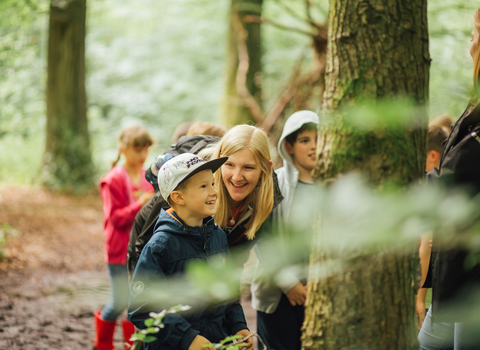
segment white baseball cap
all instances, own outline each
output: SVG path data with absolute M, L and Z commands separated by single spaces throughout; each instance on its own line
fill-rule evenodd
M 192 153 L 183 153 L 170 159 L 164 163 L 158 172 L 158 184 L 162 197 L 166 200 L 179 184 L 201 171 L 209 169 L 214 173 L 222 165 L 227 161 L 228 157 L 223 157 L 209 161 L 208 162 Z

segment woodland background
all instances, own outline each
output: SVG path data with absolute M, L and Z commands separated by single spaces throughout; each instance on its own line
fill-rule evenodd
M 87 4 L 86 61 L 86 84 L 88 125 L 96 181 L 108 170 L 110 162 L 116 158 L 117 137 L 122 127 L 135 122 L 146 126 L 156 140 L 146 164 L 170 144 L 172 133 L 176 126 L 185 121 L 208 121 L 222 123 L 222 102 L 225 88 L 230 0 L 178 0 L 173 2 L 162 0 L 88 0 Z M 46 82 L 49 0 L 1 0 L 0 8 L 0 184 L 41 184 L 43 158 L 45 147 L 46 109 L 45 94 Z M 428 5 L 430 52 L 432 60 L 430 76 L 430 118 L 446 113 L 457 119 L 468 101 L 471 82 L 472 62 L 468 52 L 472 24 L 471 15 L 479 5 L 469 0 L 431 0 Z M 313 59 L 311 38 L 299 32 L 264 23 L 261 30 L 262 72 L 260 81 L 262 91 L 261 102 L 265 110 L 271 108 L 278 96 L 287 89 L 292 75 L 302 59 L 302 70 L 307 70 Z M 297 17 L 305 17 L 305 0 L 264 0 L 262 7 L 262 17 L 287 27 L 308 31 L 309 25 Z M 317 23 L 325 23 L 328 9 L 328 0 L 309 1 L 312 15 Z M 321 95 L 313 93 L 302 107 L 319 110 Z M 279 117 L 280 121 L 295 109 L 295 103 L 290 103 Z

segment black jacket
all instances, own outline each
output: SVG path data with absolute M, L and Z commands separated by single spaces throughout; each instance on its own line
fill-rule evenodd
M 449 188 L 456 189 L 460 187 L 467 190 L 472 197 L 480 193 L 480 105 L 468 107 L 459 119 L 452 127 L 452 131 L 444 146 L 439 169 L 433 169 L 427 176 L 427 182 L 440 182 Z M 435 237 L 427 277 L 423 287 L 432 289 L 432 310 L 434 316 L 441 314 L 445 311 L 451 302 L 458 302 L 474 287 L 480 287 L 480 263 L 470 267 L 466 262 L 467 256 L 472 252 L 466 247 L 447 247 L 435 248 Z M 451 321 L 458 321 L 458 316 L 449 312 Z

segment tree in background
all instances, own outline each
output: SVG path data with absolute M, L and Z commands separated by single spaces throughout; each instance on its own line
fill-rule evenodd
M 50 8 L 48 54 L 48 75 L 46 96 L 47 100 L 47 126 L 46 145 L 44 159 L 44 182 L 47 186 L 62 190 L 78 192 L 89 188 L 93 182 L 93 164 L 91 158 L 86 111 L 85 78 L 85 38 L 86 0 L 74 0 L 64 1 L 52 0 Z
M 312 11 L 313 3 L 308 0 L 292 8 L 289 4 L 279 0 L 275 1 L 276 6 L 291 18 L 296 20 L 300 26 L 290 26 L 262 15 L 262 1 L 249 2 L 244 0 L 232 0 L 230 20 L 228 60 L 227 67 L 228 73 L 222 115 L 224 125 L 230 126 L 243 123 L 252 123 L 261 127 L 266 131 L 272 133 L 272 142 L 276 142 L 282 129 L 281 118 L 291 110 L 308 109 L 313 98 L 323 93 L 324 85 L 325 59 L 327 38 L 327 29 L 325 24 L 315 20 Z M 293 66 L 293 70 L 287 74 L 288 80 L 284 87 L 278 96 L 270 101 L 268 109 L 264 107 L 261 94 L 261 85 L 262 79 L 260 25 L 264 23 L 289 32 L 308 36 L 311 41 L 310 48 L 304 50 Z M 304 69 L 303 64 L 307 56 L 311 57 L 311 68 Z M 299 7 L 304 7 L 305 15 L 297 13 Z
M 360 100 L 379 101 L 397 96 L 408 97 L 421 106 L 427 102 L 430 58 L 428 49 L 427 12 L 426 0 L 364 1 L 331 0 L 329 10 L 326 88 L 322 105 L 331 114 L 319 130 L 318 155 L 315 177 L 321 182 L 326 183 L 345 173 L 357 171 L 365 175 L 373 185 L 380 189 L 393 185 L 405 186 L 422 178 L 425 164 L 427 115 L 420 113 L 416 126 L 393 127 L 385 124 L 366 131 L 347 125 L 340 109 Z M 322 245 L 322 226 L 316 236 L 310 263 L 323 263 L 335 257 L 342 260 L 341 268 L 321 279 L 313 277 L 309 283 L 303 339 L 303 349 L 417 349 L 415 313 L 415 247 L 404 247 L 397 251 L 383 247 L 373 253 L 350 246 L 348 242 L 342 242 L 348 253 L 330 250 Z
M 248 108 L 258 108 L 261 102 L 261 74 L 262 70 L 261 61 L 262 52 L 261 41 L 261 23 L 246 22 L 244 17 L 250 15 L 261 16 L 262 4 L 264 0 L 231 0 L 231 7 L 228 40 L 227 65 L 227 77 L 222 115 L 224 125 L 230 126 L 252 122 L 254 123 L 258 122 Z M 256 113 L 261 114 L 261 110 Z

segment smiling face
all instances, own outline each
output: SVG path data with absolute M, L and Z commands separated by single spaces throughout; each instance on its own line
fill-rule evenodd
M 214 183 L 214 177 L 211 170 L 204 170 L 194 175 L 185 182 L 184 186 L 180 185 L 178 189 L 173 192 L 180 192 L 182 203 L 182 213 L 186 217 L 181 217 L 188 223 L 190 222 L 189 218 L 193 219 L 194 221 L 199 222 L 207 217 L 215 214 L 215 205 L 218 193 Z
M 300 171 L 304 170 L 310 172 L 314 169 L 316 161 L 317 134 L 317 130 L 304 130 L 298 134 L 296 139 L 293 144 L 293 145 L 287 142 L 285 144 L 287 151 L 292 157 L 294 164 L 297 168 Z
M 253 192 L 259 181 L 262 171 L 253 153 L 249 149 L 245 148 L 230 155 L 227 160 L 221 168 L 222 178 L 229 195 L 229 202 L 232 207 L 238 207 L 247 196 Z
M 472 38 L 472 42 L 470 48 L 470 54 L 473 60 L 474 59 L 475 61 L 475 56 L 478 49 L 479 37 L 479 32 L 477 27 L 475 25 L 474 28 L 471 33 Z

